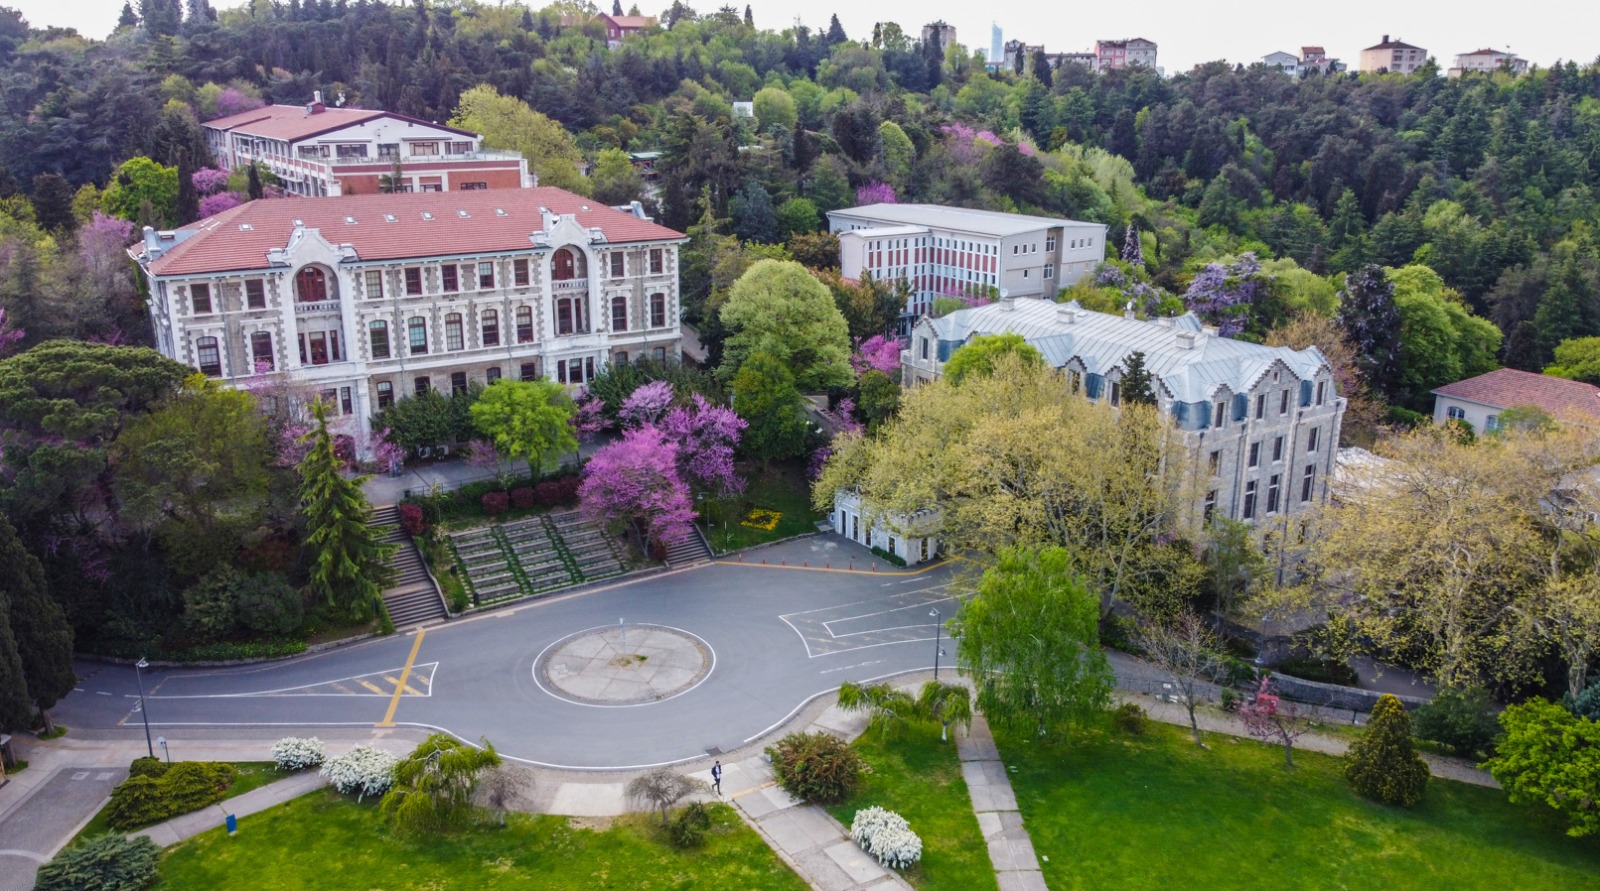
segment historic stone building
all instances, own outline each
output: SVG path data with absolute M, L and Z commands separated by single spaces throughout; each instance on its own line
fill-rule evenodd
M 144 230 L 144 240 L 130 249 L 146 278 L 155 340 L 161 353 L 236 386 L 269 372 L 286 372 L 299 385 L 323 397 L 365 448 L 371 415 L 400 397 L 432 389 L 450 392 L 504 378 L 551 378 L 577 390 L 609 363 L 639 358 L 676 359 L 679 354 L 678 250 L 685 236 L 643 218 L 553 187 L 254 201 L 173 231 Z

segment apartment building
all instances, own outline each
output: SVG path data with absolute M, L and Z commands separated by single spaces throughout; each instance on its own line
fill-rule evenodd
M 1427 61 L 1426 49 L 1405 43 L 1397 39 L 1391 40 L 1387 33 L 1379 44 L 1363 49 L 1360 56 L 1358 71 L 1365 73 L 1375 73 L 1388 72 L 1404 74 L 1412 74 Z
M 383 190 L 406 192 L 479 190 L 530 187 L 537 184 L 520 153 L 483 150 L 479 134 L 388 112 L 325 106 L 319 93 L 306 106 L 274 105 L 209 121 L 202 125 L 212 154 L 221 168 L 231 170 L 259 162 L 282 180 L 287 193 L 306 197 L 378 193 Z
M 233 386 L 245 386 L 264 372 L 282 372 L 329 404 L 365 449 L 372 415 L 402 396 L 432 390 L 457 391 L 503 378 L 555 380 L 577 390 L 608 364 L 644 356 L 664 360 L 679 358 L 678 232 L 557 188 L 372 195 L 250 202 L 175 231 L 144 230 L 144 240 L 129 250 L 148 281 L 150 318 L 159 352 Z
M 876 204 L 828 212 L 830 230 L 840 238 L 841 275 L 856 280 L 869 273 L 876 281 L 906 281 L 912 290 L 905 308 L 906 320 L 929 313 L 936 296 L 1029 296 L 1053 298 L 1060 289 L 1071 285 L 1105 259 L 1106 226 L 1102 224 L 924 204 Z
M 1180 434 L 1199 486 L 1198 514 L 1257 522 L 1296 514 L 1326 498 L 1346 403 L 1337 391 L 1330 365 L 1318 350 L 1270 347 L 1220 336 L 1192 315 L 1145 320 L 1084 310 L 1075 302 L 1006 298 L 992 304 L 917 321 L 902 357 L 902 380 L 909 386 L 937 379 L 954 351 L 977 335 L 1016 333 L 1039 350 L 1048 364 L 1065 372 L 1065 385 L 1089 398 L 1119 405 L 1126 358 L 1135 351 L 1144 353 L 1160 410 L 1169 415 Z
M 1097 40 L 1095 47 L 1097 62 L 1096 69 L 1101 72 L 1123 67 L 1140 66 L 1152 69 L 1157 69 L 1157 43 L 1138 37 L 1124 40 Z
M 1529 62 L 1512 52 L 1485 48 L 1468 53 L 1455 55 L 1454 65 L 1446 72 L 1448 77 L 1454 78 L 1470 73 L 1490 73 L 1505 71 L 1517 76 L 1525 75 L 1529 69 Z

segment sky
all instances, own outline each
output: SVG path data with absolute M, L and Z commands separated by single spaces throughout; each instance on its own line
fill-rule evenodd
M 1193 0 L 1149 0 L 1136 4 L 1048 4 L 1033 0 L 992 0 L 978 5 L 967 0 L 860 0 L 836 5 L 841 22 L 850 38 L 869 37 L 875 21 L 894 21 L 915 36 L 921 25 L 940 18 L 957 28 L 958 41 L 971 48 L 989 48 L 991 22 L 1000 24 L 1006 38 L 1044 45 L 1051 52 L 1088 50 L 1096 39 L 1146 38 L 1159 43 L 1159 64 L 1171 75 L 1215 58 L 1248 63 L 1278 49 L 1296 53 L 1302 45 L 1318 45 L 1354 66 L 1361 48 L 1377 43 L 1386 35 L 1425 48 L 1448 68 L 1455 54 L 1485 47 L 1510 50 L 1538 65 L 1547 66 L 1558 60 L 1594 61 L 1600 54 L 1600 16 L 1591 0 L 1537 0 L 1531 8 L 1484 0 L 1343 0 L 1336 4 L 1295 4 L 1262 0 L 1198 3 Z M 124 0 L 0 0 L 0 4 L 20 9 L 32 25 L 73 27 L 87 37 L 102 38 L 112 30 Z M 826 28 L 831 9 L 816 0 L 749 0 L 758 27 L 780 29 L 791 25 L 797 17 L 815 29 Z M 657 14 L 669 4 L 660 0 L 640 0 L 645 14 Z M 721 6 L 721 0 L 685 0 L 705 13 Z M 237 5 L 229 0 L 211 0 L 218 10 Z

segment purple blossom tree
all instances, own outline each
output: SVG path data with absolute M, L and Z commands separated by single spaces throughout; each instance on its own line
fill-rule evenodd
M 202 195 L 210 195 L 220 191 L 225 187 L 229 178 L 228 172 L 215 168 L 208 168 L 197 169 L 191 176 L 191 181 L 196 191 Z
M 574 431 L 581 441 L 590 441 L 594 435 L 607 429 L 610 425 L 604 414 L 604 401 L 585 390 L 576 401 L 577 410 L 572 419 Z
M 493 442 L 482 439 L 476 439 L 468 442 L 467 455 L 469 465 L 481 470 L 495 472 L 499 471 L 500 461 L 500 456 Z
M 808 460 L 807 473 L 807 478 L 813 482 L 819 479 L 824 468 L 833 451 L 831 446 L 824 445 L 813 451 Z
M 858 377 L 870 370 L 877 370 L 893 378 L 899 370 L 901 349 L 898 340 L 880 335 L 876 335 L 858 343 L 856 351 L 850 362 Z
M 639 387 L 625 399 L 618 411 L 619 422 L 625 427 L 640 427 L 654 424 L 660 420 L 671 406 L 674 398 L 673 386 L 668 381 L 653 381 Z
M 1302 711 L 1292 702 L 1286 702 L 1271 692 L 1271 678 L 1263 677 L 1255 694 L 1250 700 L 1239 707 L 1238 714 L 1249 734 L 1268 744 L 1280 744 L 1284 746 L 1287 767 L 1293 768 L 1292 751 L 1294 743 L 1310 729 L 1312 714 Z
M 1212 262 L 1195 275 L 1184 295 L 1185 305 L 1209 324 L 1215 325 L 1222 336 L 1235 336 L 1249 327 L 1255 305 L 1266 297 L 1271 279 L 1261 274 L 1259 261 L 1254 253 L 1245 252 L 1230 266 Z
M 375 463 L 386 473 L 397 476 L 405 455 L 405 449 L 391 440 L 392 432 L 391 428 L 386 427 L 376 433 L 373 440 L 373 451 Z
M 1144 264 L 1142 253 L 1142 243 L 1137 225 L 1130 224 L 1127 228 L 1125 237 L 1121 252 L 1121 260 L 1137 268 L 1142 268 Z
M 877 181 L 871 181 L 857 189 L 857 205 L 888 204 L 898 203 L 895 190 L 891 185 Z
M 661 421 L 661 428 L 666 438 L 678 446 L 678 463 L 683 474 L 690 482 L 710 491 L 717 497 L 728 497 L 743 492 L 745 481 L 735 473 L 734 453 L 747 422 L 726 406 L 712 404 L 700 394 L 695 393 L 689 406 L 672 408 Z
M 667 546 L 683 541 L 690 535 L 694 515 L 689 490 L 678 472 L 678 446 L 666 440 L 661 430 L 653 425 L 624 431 L 622 439 L 600 449 L 584 468 L 584 477 L 579 490 L 580 510 L 587 520 L 617 527 L 632 523 L 639 526 L 647 542 Z
M 208 195 L 199 202 L 199 213 L 201 218 L 207 218 L 237 206 L 243 203 L 237 194 L 230 192 L 221 192 L 214 194 Z
M 856 417 L 856 402 L 852 399 L 847 397 L 839 400 L 834 410 L 840 425 L 839 434 L 860 435 L 864 432 L 864 426 Z
M 218 96 L 216 105 L 218 117 L 224 117 L 243 112 L 262 108 L 265 103 L 231 86 L 222 90 Z

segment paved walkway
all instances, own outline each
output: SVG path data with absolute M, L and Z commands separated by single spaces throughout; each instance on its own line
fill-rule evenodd
M 986 842 L 1000 891 L 1045 891 L 1046 887 L 1037 857 L 1022 820 L 1006 768 L 1001 760 L 989 727 L 982 716 L 975 716 L 969 733 L 957 735 L 956 743 L 963 774 L 980 828 Z

